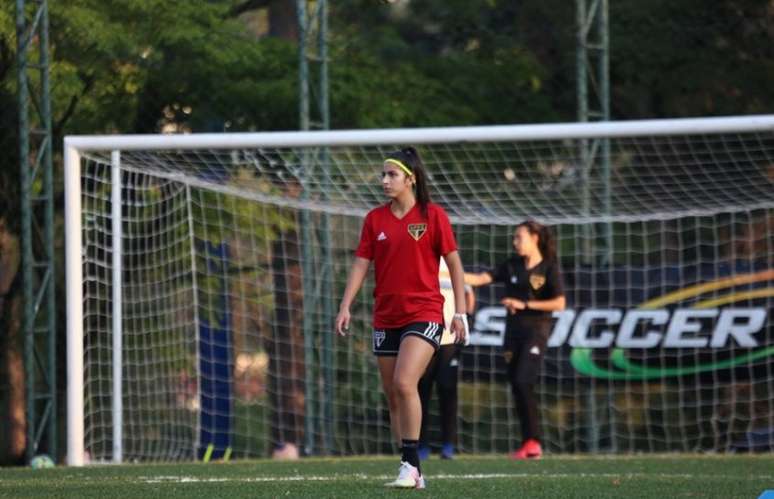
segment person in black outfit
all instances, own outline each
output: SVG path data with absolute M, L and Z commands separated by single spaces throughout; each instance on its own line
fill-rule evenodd
M 431 451 L 429 439 L 429 423 L 430 419 L 429 408 L 434 385 L 437 389 L 441 435 L 441 450 L 440 454 L 442 459 L 453 459 L 457 442 L 458 370 L 463 345 L 456 342 L 450 327 L 455 311 L 455 301 L 449 272 L 445 262 L 440 260 L 439 281 L 444 301 L 444 313 L 445 327 L 440 340 L 440 347 L 431 360 L 419 383 L 418 389 L 422 406 L 422 419 L 418 451 L 421 461 L 429 458 Z M 471 315 L 475 308 L 475 295 L 471 286 L 465 285 L 465 300 L 468 322 L 472 323 Z
M 564 310 L 565 302 L 558 262 L 556 256 L 554 238 L 548 228 L 534 221 L 527 221 L 518 225 L 513 235 L 513 245 L 516 254 L 503 262 L 494 270 L 477 274 L 466 274 L 465 283 L 475 287 L 499 282 L 505 286 L 504 298 L 500 301 L 507 310 L 506 326 L 503 350 L 504 358 L 517 412 L 522 428 L 522 446 L 510 454 L 511 459 L 541 458 L 542 454 L 541 437 L 535 387 L 550 333 L 552 311 Z
M 420 380 L 418 389 L 422 406 L 422 423 L 420 433 L 418 453 L 421 460 L 429 459 L 431 452 L 429 436 L 430 405 L 433 387 L 437 387 L 439 418 L 441 433 L 441 459 L 453 459 L 457 439 L 457 409 L 458 399 L 457 392 L 459 359 L 462 348 L 460 344 L 452 343 L 442 345 L 433 357 L 424 375 Z
M 302 280 L 301 247 L 298 231 L 292 229 L 278 230 L 278 236 L 272 245 L 272 272 L 274 288 L 275 316 L 271 335 L 264 343 L 269 358 L 268 379 L 271 407 L 272 458 L 280 460 L 294 460 L 299 458 L 304 437 L 305 393 L 305 367 L 303 322 L 304 298 Z M 300 184 L 292 179 L 286 182 L 284 195 L 291 198 L 299 198 L 301 190 Z

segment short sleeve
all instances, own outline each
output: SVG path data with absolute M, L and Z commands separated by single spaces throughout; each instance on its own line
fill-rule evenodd
M 506 283 L 510 281 L 510 270 L 509 261 L 507 260 L 501 263 L 495 268 L 487 271 L 492 278 L 493 282 L 498 283 Z
M 355 252 L 355 256 L 370 260 L 374 260 L 374 241 L 371 218 L 370 214 L 365 218 L 361 232 L 361 236 L 359 244 Z
M 558 262 L 554 262 L 549 267 L 546 278 L 546 286 L 545 293 L 546 299 L 552 299 L 564 295 L 562 280 Z
M 436 246 L 438 249 L 441 256 L 445 256 L 452 252 L 457 250 L 457 243 L 448 216 L 444 210 L 439 208 L 436 213 L 436 221 L 438 229 L 437 233 Z

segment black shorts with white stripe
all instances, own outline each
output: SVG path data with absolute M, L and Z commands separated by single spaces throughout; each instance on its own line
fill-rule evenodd
M 441 336 L 443 331 L 443 325 L 435 322 L 415 322 L 400 328 L 384 329 L 375 329 L 373 333 L 373 351 L 376 356 L 397 356 L 399 350 L 400 344 L 404 338 L 411 335 L 419 337 L 431 344 L 436 351 L 439 349 Z

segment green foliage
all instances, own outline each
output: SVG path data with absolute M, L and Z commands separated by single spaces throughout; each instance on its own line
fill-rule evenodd
M 342 127 L 469 125 L 555 120 L 557 116 L 541 84 L 547 72 L 518 39 L 500 31 L 503 9 L 488 2 L 412 2 L 398 8 L 387 5 L 376 7 L 371 2 L 351 1 L 336 5 L 331 38 L 332 63 L 331 92 L 334 125 Z
M 612 101 L 615 117 L 646 117 L 724 115 L 771 112 L 774 100 L 770 89 L 774 80 L 774 47 L 772 43 L 774 12 L 768 0 L 728 0 L 712 3 L 712 7 L 700 0 L 640 2 L 635 0 L 611 3 L 611 57 Z
M 367 0 L 343 0 L 331 3 L 329 39 L 332 123 L 337 127 L 373 127 L 502 123 L 571 120 L 574 116 L 574 8 L 562 1 L 520 2 L 513 0 L 434 0 L 390 3 Z M 174 129 L 201 131 L 293 129 L 297 127 L 297 58 L 295 42 L 268 37 L 256 37 L 242 20 L 229 14 L 236 1 L 70 0 L 50 2 L 53 97 L 55 133 L 108 133 L 155 132 L 172 123 Z M 611 3 L 611 60 L 614 116 L 618 118 L 762 112 L 772 107 L 770 88 L 774 75 L 771 38 L 772 12 L 766 0 L 724 0 L 710 9 L 696 0 L 648 3 L 629 1 Z M 0 121 L 8 131 L 15 120 L 15 41 L 14 12 L 11 8 L 0 11 Z
M 240 129 L 291 128 L 296 93 L 294 72 L 288 71 L 295 64 L 295 51 L 290 44 L 276 40 L 255 41 L 237 19 L 228 18 L 228 3 L 142 0 L 80 0 L 66 3 L 52 2 L 52 34 L 55 65 L 52 76 L 58 83 L 53 98 L 60 113 L 71 109 L 71 114 L 59 114 L 59 121 L 71 133 L 120 132 L 156 132 L 165 123 L 174 122 L 179 129 L 222 130 L 228 128 L 227 122 Z

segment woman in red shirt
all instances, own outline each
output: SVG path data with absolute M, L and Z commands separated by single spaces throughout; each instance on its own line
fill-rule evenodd
M 383 164 L 382 185 L 389 202 L 370 211 L 365 218 L 360 240 L 336 321 L 336 331 L 345 336 L 350 320 L 350 307 L 367 274 L 371 261 L 375 262 L 375 278 L 373 324 L 373 350 L 376 355 L 384 390 L 389 404 L 391 425 L 395 438 L 401 441 L 402 456 L 398 479 L 385 485 L 402 488 L 424 488 L 425 483 L 421 473 L 417 448 L 420 431 L 422 410 L 418 390 L 418 383 L 439 345 L 444 323 L 443 311 L 444 299 L 440 291 L 438 276 L 440 257 L 444 258 L 451 276 L 456 311 L 451 328 L 458 342 L 463 342 L 467 333 L 467 322 L 465 314 L 464 272 L 448 217 L 443 209 L 430 201 L 427 178 L 421 159 L 414 147 L 407 147 L 388 155 Z

